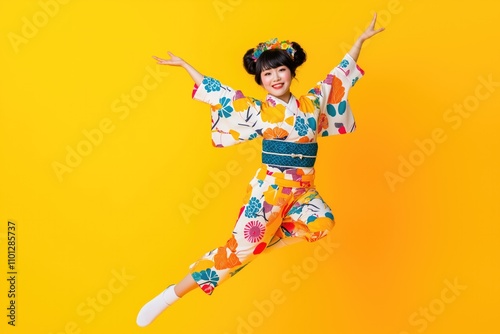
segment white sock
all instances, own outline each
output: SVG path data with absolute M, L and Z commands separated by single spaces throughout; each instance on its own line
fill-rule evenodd
M 179 299 L 174 290 L 175 285 L 171 285 L 165 290 L 142 307 L 138 314 L 136 322 L 138 326 L 143 327 L 148 325 L 157 317 L 169 306 Z

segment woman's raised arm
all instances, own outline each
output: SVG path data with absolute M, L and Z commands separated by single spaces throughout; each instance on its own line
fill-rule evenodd
M 188 63 L 181 58 L 176 56 L 172 53 L 168 52 L 170 59 L 165 59 L 155 56 L 152 57 L 156 60 L 157 60 L 157 64 L 164 65 L 175 66 L 179 66 L 184 68 L 188 73 L 194 81 L 197 86 L 199 86 L 203 80 L 204 76 Z
M 377 18 L 377 14 L 375 13 L 373 18 L 369 26 L 358 38 L 354 44 L 349 52 L 348 52 L 351 57 L 357 62 L 359 55 L 361 51 L 362 45 L 366 40 L 383 31 L 386 28 L 383 28 L 375 29 L 376 20 Z

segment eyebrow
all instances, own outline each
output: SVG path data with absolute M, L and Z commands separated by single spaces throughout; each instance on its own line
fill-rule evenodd
M 272 68 L 263 69 L 261 72 L 264 73 L 262 72 L 270 71 L 274 69 L 287 68 L 287 66 L 283 65 L 279 65 L 279 66 Z

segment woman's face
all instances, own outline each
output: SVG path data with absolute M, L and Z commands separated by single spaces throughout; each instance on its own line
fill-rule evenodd
M 291 72 L 288 67 L 283 65 L 276 68 L 265 70 L 261 72 L 261 80 L 263 88 L 271 95 L 282 100 L 288 104 L 290 97 L 290 89 L 292 78 Z

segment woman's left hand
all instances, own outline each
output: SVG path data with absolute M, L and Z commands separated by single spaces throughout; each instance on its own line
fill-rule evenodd
M 377 18 L 377 14 L 375 13 L 373 18 L 368 28 L 363 32 L 359 38 L 362 42 L 385 30 L 383 27 L 378 29 L 375 29 L 375 26 Z

